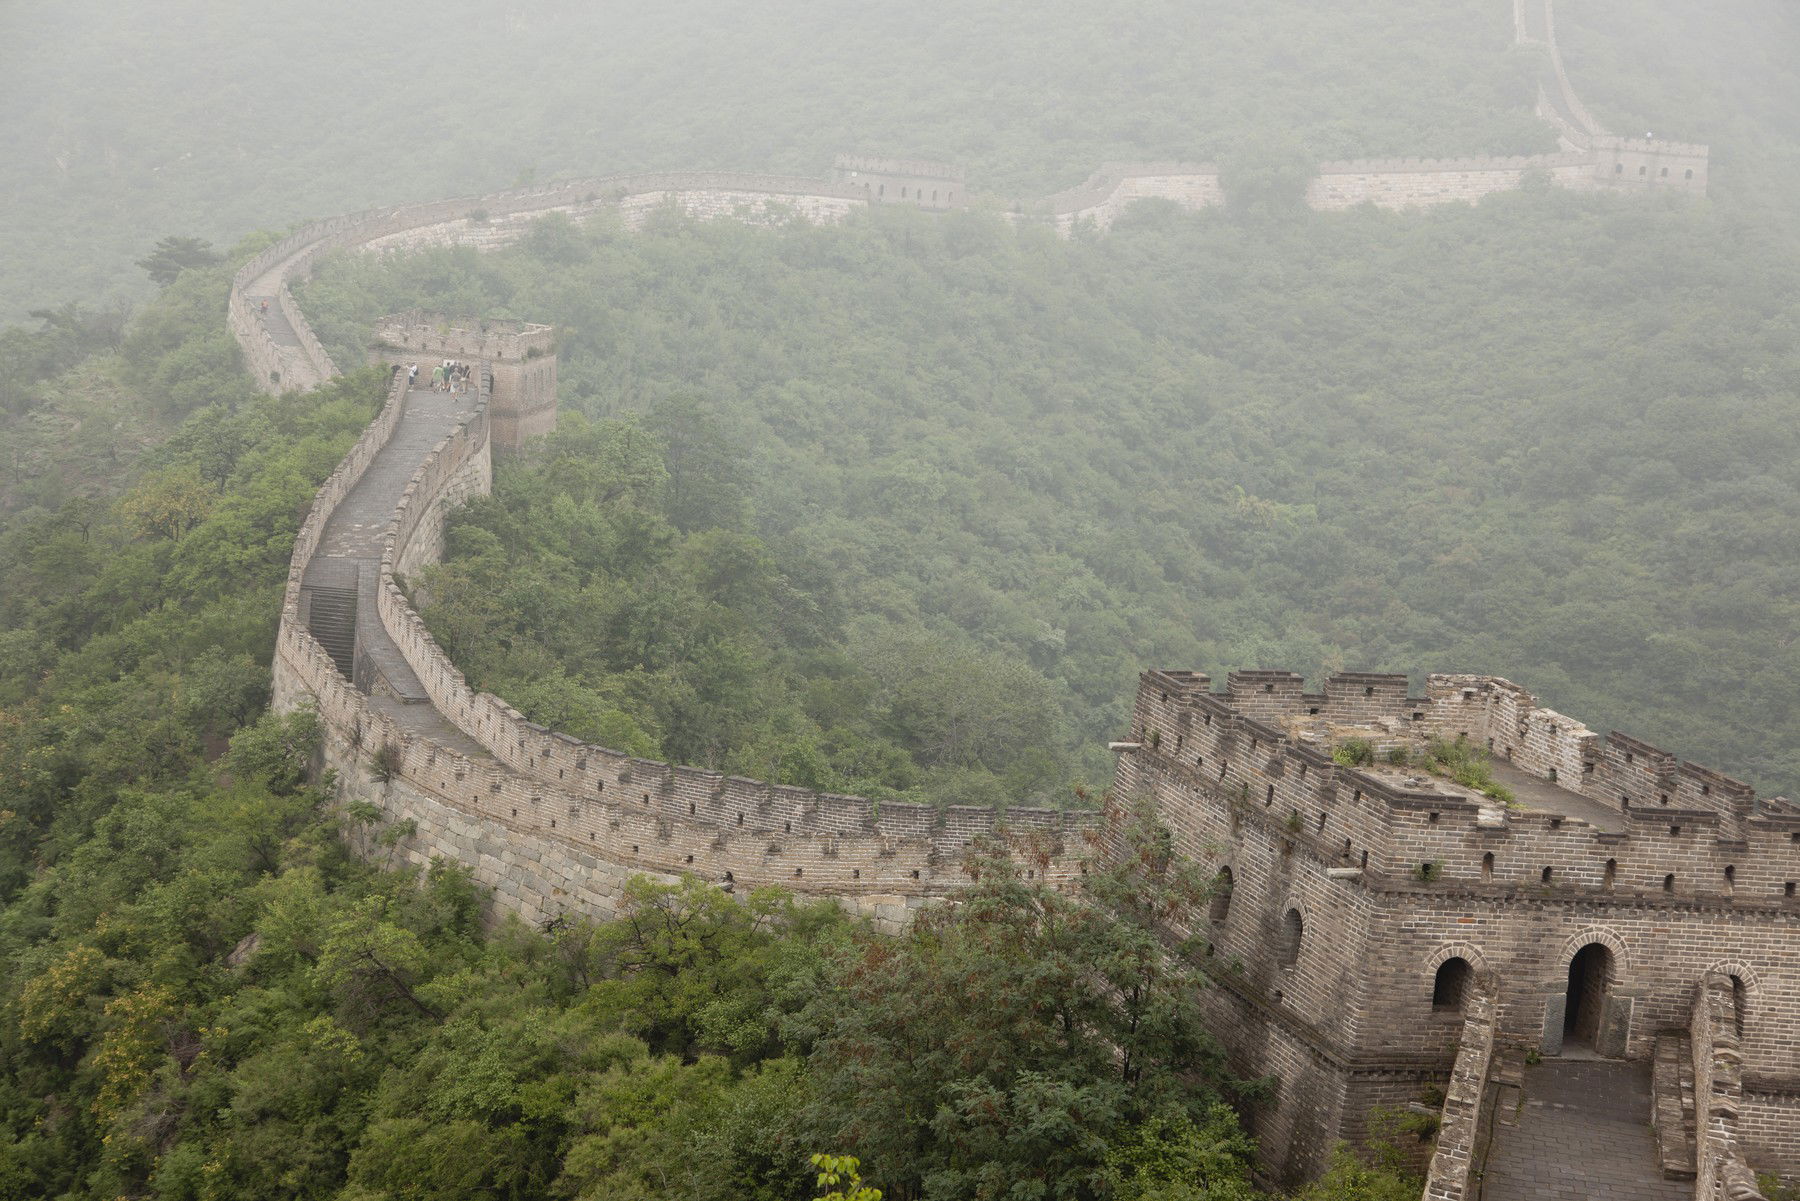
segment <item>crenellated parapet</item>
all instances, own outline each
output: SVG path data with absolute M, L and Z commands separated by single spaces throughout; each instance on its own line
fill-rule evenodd
M 1218 693 L 1200 673 L 1146 672 L 1140 684 L 1132 737 L 1152 770 L 1224 795 L 1326 867 L 1355 869 L 1362 887 L 1461 890 L 1498 894 L 1523 888 L 1545 898 L 1578 891 L 1623 904 L 1755 908 L 1800 914 L 1792 885 L 1800 872 L 1800 813 L 1782 799 L 1759 804 L 1750 786 L 1619 732 L 1602 737 L 1499 676 L 1429 675 L 1423 696 L 1413 696 L 1405 676 L 1339 672 L 1312 693 L 1294 672 L 1234 671 Z M 1464 743 L 1493 756 L 1491 771 L 1510 799 L 1497 798 L 1431 770 L 1427 752 L 1433 740 Z M 1363 762 L 1344 761 L 1346 745 L 1366 748 Z

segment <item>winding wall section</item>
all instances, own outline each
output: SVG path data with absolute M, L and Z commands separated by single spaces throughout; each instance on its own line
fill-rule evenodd
M 274 682 L 279 707 L 316 702 L 326 731 L 326 758 L 345 792 L 378 801 L 392 820 L 413 823 L 399 851 L 412 860 L 455 857 L 528 919 L 564 912 L 609 913 L 624 879 L 634 872 L 694 872 L 738 886 L 780 884 L 804 893 L 835 896 L 889 923 L 904 922 L 907 909 L 960 883 L 960 859 L 973 838 L 1003 832 L 1037 841 L 1039 870 L 1060 881 L 1076 874 L 1093 820 L 1049 811 L 1015 810 L 1002 822 L 990 811 L 875 803 L 631 758 L 537 726 L 497 697 L 471 689 L 405 599 L 399 576 L 438 558 L 447 511 L 489 486 L 492 454 L 485 389 L 458 399 L 405 388 L 397 376 L 385 407 L 319 493 L 296 542 L 279 630 Z M 373 209 L 309 224 L 265 249 L 237 272 L 230 295 L 229 323 L 260 386 L 273 390 L 313 388 L 339 372 L 289 290 L 324 254 L 454 244 L 493 247 L 521 238 L 534 218 L 558 212 L 578 221 L 612 210 L 634 229 L 660 208 L 757 223 L 830 222 L 879 200 L 861 174 L 880 173 L 886 200 L 935 207 L 944 176 L 930 165 L 843 159 L 833 181 L 699 171 L 586 179 L 479 196 Z M 1517 39 L 1550 47 L 1547 116 L 1565 129 L 1566 153 L 1528 158 L 1361 161 L 1323 164 L 1307 195 L 1314 208 L 1330 209 L 1368 203 L 1395 209 L 1470 199 L 1518 185 L 1535 170 L 1570 188 L 1644 183 L 1704 191 L 1705 148 L 1609 139 L 1575 98 L 1555 47 L 1549 0 L 1516 0 Z M 1044 220 L 1065 232 L 1084 222 L 1104 228 L 1131 202 L 1154 196 L 1196 209 L 1222 200 L 1218 172 L 1208 164 L 1107 165 L 1081 187 L 1046 199 L 1015 218 Z

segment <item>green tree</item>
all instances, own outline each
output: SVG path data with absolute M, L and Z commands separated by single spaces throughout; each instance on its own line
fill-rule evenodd
M 1024 877 L 1025 869 L 1001 854 L 971 860 L 974 881 L 954 905 L 922 911 L 908 935 L 869 941 L 845 967 L 841 985 L 808 1006 L 808 1028 L 819 1031 L 812 1062 L 817 1098 L 810 1117 L 817 1137 L 834 1145 L 857 1145 L 896 1198 L 1100 1197 L 1109 1186 L 1108 1154 L 1116 1142 L 1153 1117 L 1183 1114 L 1215 1131 L 1222 1117 L 1212 1108 L 1229 1082 L 1219 1050 L 1203 1028 L 1196 996 L 1204 979 L 1162 942 L 1143 914 L 1179 922 L 1187 889 L 1176 878 L 1187 874 L 1146 821 L 1126 821 L 1123 836 L 1152 842 L 1097 893 L 1074 897 Z
M 158 286 L 166 289 L 186 269 L 210 267 L 222 261 L 223 256 L 212 248 L 211 243 L 203 239 L 188 236 L 170 235 L 161 238 L 148 256 L 137 261 L 137 266 L 143 269 Z

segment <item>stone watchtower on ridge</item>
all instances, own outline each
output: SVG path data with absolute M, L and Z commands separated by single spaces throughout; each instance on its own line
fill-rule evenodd
M 946 210 L 966 207 L 966 191 L 963 168 L 937 162 L 839 155 L 835 160 L 831 178 L 832 184 L 861 191 L 871 204 L 904 204 L 932 210 Z
M 383 317 L 375 323 L 371 362 L 398 365 L 417 362 L 423 372 L 445 359 L 477 364 L 487 380 L 490 438 L 496 450 L 516 451 L 530 440 L 547 434 L 555 428 L 557 407 L 557 362 L 553 326 L 511 320 L 459 318 L 416 309 Z

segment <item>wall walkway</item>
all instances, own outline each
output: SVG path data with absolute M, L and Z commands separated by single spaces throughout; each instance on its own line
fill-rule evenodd
M 1657 1166 L 1656 1150 L 1650 1127 L 1650 1066 L 1645 1062 L 1550 1060 L 1525 1070 L 1523 1107 L 1512 1125 L 1502 1121 L 1496 1129 L 1480 1192 L 1481 1201 L 1690 1201 L 1695 1195 L 1692 1182 L 1663 1179 Z

